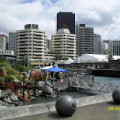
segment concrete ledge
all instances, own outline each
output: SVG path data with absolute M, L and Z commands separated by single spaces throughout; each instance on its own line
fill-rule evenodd
M 0 110 L 0 120 L 8 119 L 13 118 L 25 116 L 35 115 L 38 114 L 42 114 L 42 113 L 55 111 L 55 102 L 50 102 L 46 103 L 37 104 L 22 106 L 9 108 L 1 109 Z M 78 98 L 76 99 L 77 107 L 85 106 L 88 105 L 97 103 L 111 101 L 112 99 L 112 94 L 110 93 L 106 93 L 108 94 L 98 95 L 88 97 Z
M 111 101 L 112 99 L 112 93 L 106 93 L 108 94 L 98 95 L 87 97 L 76 99 L 77 107 L 86 106 L 87 105 L 99 103 L 104 102 Z

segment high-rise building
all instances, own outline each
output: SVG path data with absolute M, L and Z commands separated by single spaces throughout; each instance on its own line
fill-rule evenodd
M 71 34 L 75 34 L 75 14 L 71 12 L 61 12 L 57 13 L 57 32 L 58 30 L 58 29 L 63 28 L 68 28 L 69 29 Z
M 7 36 L 3 34 L 0 34 L 0 49 L 5 50 L 6 50 L 7 46 Z
M 58 34 L 55 34 L 51 36 L 52 44 L 52 51 L 53 51 L 61 56 L 62 56 L 63 60 L 65 58 L 69 58 L 74 59 L 76 56 L 76 35 L 74 34 L 70 34 L 70 33 L 69 29 L 63 28 L 61 29 L 59 29 L 57 33 Z
M 11 50 L 13 50 L 16 57 L 17 53 L 17 33 L 15 32 L 11 32 L 10 31 L 9 36 L 8 49 Z
M 114 41 L 110 41 L 109 48 L 110 46 L 110 54 L 115 55 L 120 55 L 120 40 L 116 40 Z
M 30 59 L 35 60 L 40 60 L 44 59 L 45 54 L 46 50 L 46 38 L 45 33 L 44 31 L 40 31 L 38 27 L 38 25 L 34 24 L 27 24 L 26 26 L 25 24 L 24 30 L 17 30 L 17 60 L 23 60 L 26 56 L 30 61 Z
M 98 34 L 94 34 L 94 54 L 101 54 L 101 36 Z
M 94 28 L 92 27 L 86 27 L 85 24 L 79 24 L 81 25 L 76 25 L 76 29 L 77 43 L 77 55 L 79 56 L 83 54 L 93 54 L 94 52 Z

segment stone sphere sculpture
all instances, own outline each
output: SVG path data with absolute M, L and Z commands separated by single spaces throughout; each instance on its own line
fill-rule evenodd
M 115 103 L 119 103 L 120 105 L 120 89 L 118 89 L 114 91 L 113 90 L 112 97 Z
M 58 113 L 59 114 L 63 116 L 72 116 L 73 112 L 74 113 L 76 109 L 76 100 L 75 102 L 74 98 L 71 98 L 73 97 L 66 95 L 62 95 L 64 96 L 61 96 L 57 99 L 56 104 L 55 106 Z

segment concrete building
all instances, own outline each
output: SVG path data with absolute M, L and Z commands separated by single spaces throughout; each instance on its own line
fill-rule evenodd
M 101 43 L 101 52 L 102 54 L 106 54 L 106 55 L 110 54 L 110 40 L 103 40 Z
M 51 60 L 52 61 L 54 57 L 55 53 L 54 51 L 48 50 L 47 49 L 45 56 L 45 60 Z
M 101 36 L 98 34 L 94 34 L 94 54 L 101 54 Z
M 14 51 L 12 50 L 0 50 L 0 55 L 7 56 L 14 56 Z
M 7 36 L 3 34 L 0 34 L 0 49 L 5 50 L 6 50 L 7 46 Z
M 40 60 L 44 59 L 46 50 L 46 40 L 45 31 L 40 31 L 38 27 L 38 25 L 34 24 L 27 24 L 26 26 L 25 24 L 24 30 L 17 30 L 17 60 L 19 60 L 19 61 L 24 59 L 26 56 L 29 60 L 33 59 L 31 60 Z
M 75 14 L 71 12 L 61 12 L 57 13 L 57 32 L 58 30 L 59 29 L 67 27 L 70 31 L 71 34 L 75 34 Z
M 76 25 L 76 29 L 77 43 L 77 55 L 79 56 L 83 54 L 93 54 L 94 52 L 94 28 L 92 27 L 86 27 L 85 24 L 79 24 L 81 25 Z
M 114 41 L 110 41 L 109 48 L 110 46 L 110 53 L 113 55 L 120 55 L 120 40 L 116 40 Z
M 17 55 L 17 33 L 15 32 L 11 32 L 10 31 L 9 36 L 8 49 L 11 50 L 13 50 L 15 54 L 16 57 Z
M 70 34 L 70 33 L 69 29 L 63 28 L 61 29 L 59 29 L 57 33 L 58 34 L 55 34 L 51 36 L 52 44 L 52 51 L 53 51 L 58 54 L 62 56 L 62 58 L 69 58 L 74 59 L 76 56 L 76 35 L 74 34 Z

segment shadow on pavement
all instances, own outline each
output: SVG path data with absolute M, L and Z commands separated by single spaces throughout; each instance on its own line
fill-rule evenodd
M 106 104 L 113 105 L 120 105 L 120 104 L 116 103 L 112 101 L 110 102 L 109 102 Z
M 59 119 L 64 119 L 72 117 L 73 116 L 61 116 L 57 113 L 49 113 L 48 116 L 49 118 L 56 119 L 56 118 Z

